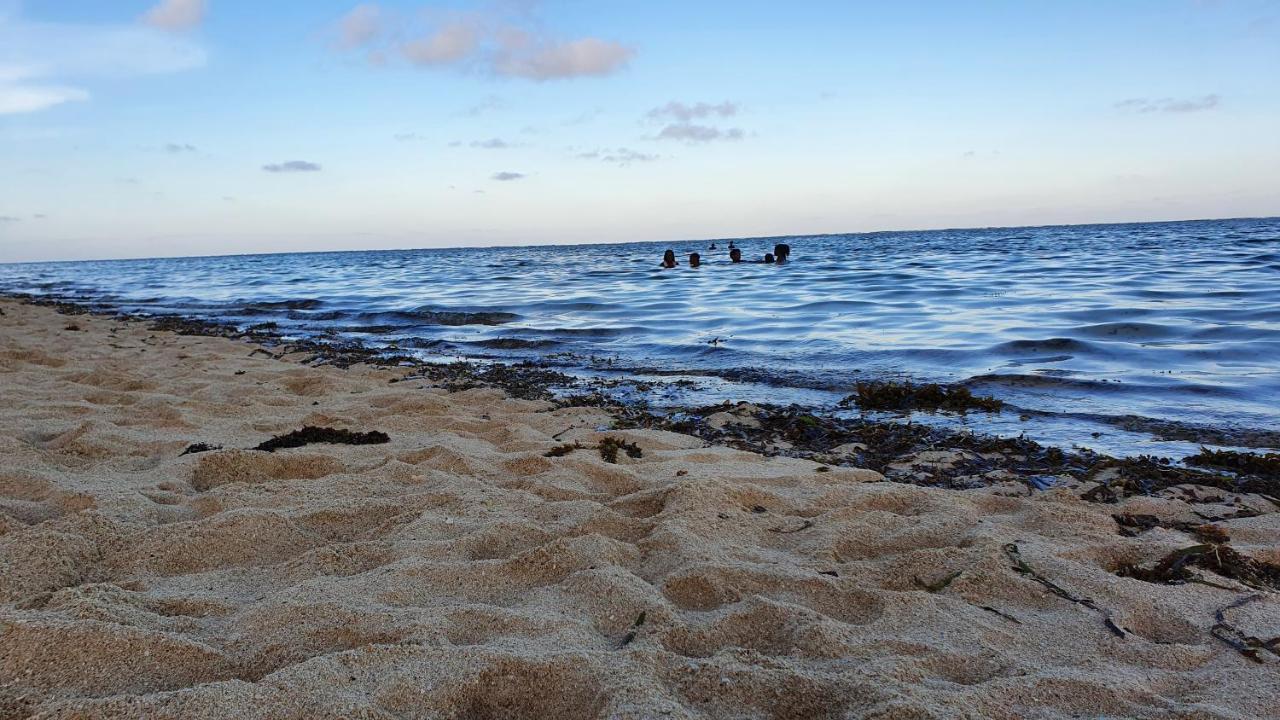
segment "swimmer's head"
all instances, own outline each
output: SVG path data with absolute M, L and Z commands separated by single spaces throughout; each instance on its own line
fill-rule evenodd
M 730 251 L 729 255 L 732 262 L 737 263 L 741 262 L 742 258 L 741 250 L 735 247 Z
M 700 254 L 695 252 L 689 256 L 689 263 L 691 267 L 700 267 Z

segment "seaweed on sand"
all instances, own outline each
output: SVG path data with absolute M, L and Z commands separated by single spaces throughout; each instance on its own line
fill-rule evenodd
M 1171 552 L 1150 568 L 1131 565 L 1122 566 L 1115 574 L 1124 577 L 1130 577 L 1147 582 L 1161 584 L 1180 584 L 1190 582 L 1204 582 L 1191 573 L 1191 568 L 1197 567 L 1236 581 L 1254 589 L 1280 591 L 1280 565 L 1260 561 L 1243 554 L 1226 544 L 1217 542 L 1207 542 Z
M 544 457 L 550 458 L 563 457 L 568 455 L 576 450 L 582 449 L 582 445 L 576 442 L 569 444 L 562 444 L 550 450 L 544 454 Z
M 1280 453 L 1257 454 L 1228 451 L 1214 451 L 1202 447 L 1199 454 L 1186 458 L 1186 464 L 1229 470 L 1244 475 L 1280 479 Z
M 383 432 L 375 431 L 360 433 L 344 430 L 308 426 L 299 430 L 275 437 L 258 445 L 254 449 L 259 451 L 272 452 L 281 449 L 302 447 L 311 444 L 375 445 L 391 442 L 389 436 Z
M 221 449 L 221 446 L 213 445 L 207 443 L 201 442 L 189 445 L 181 454 L 181 456 L 209 452 Z
M 841 401 L 842 406 L 855 405 L 864 410 L 944 410 L 964 413 L 971 409 L 997 413 L 1003 406 L 1003 402 L 992 397 L 974 395 L 967 387 L 932 384 L 918 385 L 908 382 L 876 381 L 858 383 L 854 394 Z
M 1227 612 L 1255 601 L 1264 599 L 1266 595 L 1256 594 L 1242 597 L 1215 612 L 1215 624 L 1210 631 L 1213 636 L 1227 644 L 1252 661 L 1259 663 L 1264 662 L 1257 651 L 1265 650 L 1280 657 L 1280 637 L 1265 641 L 1255 636 L 1248 635 L 1228 622 L 1226 616 Z
M 1104 624 L 1108 630 L 1118 637 L 1122 638 L 1126 637 L 1127 632 L 1113 621 L 1110 613 L 1099 606 L 1091 599 L 1075 595 L 1053 582 L 1030 567 L 1021 557 L 1019 547 L 1015 544 L 1011 543 L 1004 546 L 1003 550 L 1007 558 L 1013 563 L 1012 569 L 1022 575 L 1040 584 L 1047 590 L 1056 596 L 1091 609 L 1103 616 Z
M 608 463 L 617 464 L 619 460 L 619 451 L 624 451 L 628 458 L 637 459 L 644 455 L 637 443 L 630 443 L 623 439 L 612 437 L 607 437 L 601 440 L 598 448 L 601 458 Z

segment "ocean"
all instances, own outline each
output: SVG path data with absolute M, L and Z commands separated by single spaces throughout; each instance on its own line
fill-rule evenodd
M 90 304 L 105 311 L 185 316 L 248 326 L 272 322 L 287 336 L 352 340 L 399 349 L 430 360 L 536 361 L 584 378 L 603 379 L 617 397 L 667 408 L 732 400 L 799 404 L 830 413 L 858 413 L 837 405 L 860 382 L 879 378 L 962 384 L 1007 402 L 1002 413 L 886 415 L 898 421 L 931 423 L 1122 455 L 1151 454 L 1178 457 L 1209 447 L 1276 449 L 1280 432 L 1280 218 L 1165 223 L 877 233 L 734 240 L 751 261 L 785 241 L 794 251 L 787 264 L 729 263 L 728 240 L 707 241 L 469 249 L 376 251 L 0 265 L 0 290 Z M 661 253 L 670 247 L 680 256 L 680 268 L 660 269 Z M 702 254 L 702 268 L 687 267 L 689 252 Z

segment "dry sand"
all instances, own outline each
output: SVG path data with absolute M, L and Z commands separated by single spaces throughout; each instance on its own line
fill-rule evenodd
M 1210 635 L 1216 610 L 1256 592 L 1217 577 L 1227 587 L 1154 585 L 1112 574 L 1121 562 L 1150 562 L 1193 541 L 1172 529 L 1121 538 L 1110 513 L 1130 511 L 1191 520 L 1191 507 L 1178 499 L 1134 498 L 1117 507 L 1085 503 L 1068 490 L 936 490 L 883 482 L 876 473 L 711 448 L 689 437 L 659 432 L 597 432 L 610 418 L 597 409 L 558 409 L 481 389 L 452 394 L 414 382 L 390 384 L 395 370 L 313 368 L 265 356 L 243 342 L 151 332 L 141 325 L 4 302 L 0 319 L 0 718 L 649 718 L 890 718 L 1278 718 L 1280 663 L 1254 663 Z M 317 445 L 270 454 L 243 449 L 305 425 L 386 431 L 392 442 L 376 446 Z M 1224 522 L 1239 550 L 1272 562 L 1280 560 L 1280 514 Z M 1260 638 L 1280 637 L 1280 601 L 1267 596 L 1227 614 L 1232 624 Z M 1098 611 L 1064 600 L 1011 568 L 1007 542 L 1037 571 L 1077 596 L 1090 598 L 1130 635 L 1117 638 Z M 635 440 L 645 454 L 609 465 L 593 450 L 543 457 L 563 440 L 593 445 L 605 434 Z M 182 456 L 197 441 L 226 449 Z M 959 572 L 945 589 L 923 589 Z

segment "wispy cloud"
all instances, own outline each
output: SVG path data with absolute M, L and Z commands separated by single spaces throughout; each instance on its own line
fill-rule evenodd
M 0 115 L 37 112 L 69 103 L 89 101 L 91 93 L 83 84 L 97 78 L 121 78 L 182 72 L 204 65 L 207 58 L 203 47 L 190 40 L 141 24 L 73 24 L 31 21 L 15 12 L 0 13 Z
M 407 132 L 405 133 L 396 133 L 393 137 L 396 141 L 403 142 L 413 142 L 425 139 L 422 136 L 415 132 Z
M 339 48 L 349 50 L 365 46 L 375 41 L 382 31 L 383 14 L 380 7 L 372 3 L 366 3 L 357 6 L 340 19 L 337 27 L 338 37 L 337 42 Z
M 666 105 L 652 109 L 647 116 L 652 119 L 660 119 L 669 118 L 678 122 L 687 123 L 693 120 L 714 117 L 732 117 L 738 114 L 740 107 L 737 103 L 727 101 L 716 104 L 701 102 L 690 104 L 674 101 L 670 101 Z
M 391 25 L 413 28 L 411 20 L 391 24 L 384 19 L 386 12 L 372 2 L 356 6 L 337 22 L 338 47 L 344 51 L 373 47 L 368 56 L 378 64 L 386 61 L 389 53 L 393 53 L 412 65 L 436 68 L 449 67 L 476 70 L 497 76 L 540 81 L 611 75 L 625 67 L 635 54 L 634 49 L 620 43 L 594 37 L 565 39 L 545 30 L 535 11 L 537 3 L 530 0 L 514 0 L 495 4 L 483 12 L 426 13 L 434 19 L 427 28 L 390 32 Z
M 163 146 L 163 150 L 167 153 L 172 154 L 195 153 L 197 149 L 194 145 L 182 143 L 168 143 Z
M 507 149 L 515 146 L 514 145 L 500 138 L 490 138 L 490 139 L 479 141 L 474 141 L 470 143 L 471 148 L 488 149 Z
M 322 166 L 313 162 L 298 160 L 294 160 L 281 163 L 264 165 L 262 169 L 267 172 L 272 173 L 303 173 L 318 172 L 322 170 Z
M 169 31 L 178 31 L 189 30 L 199 26 L 203 22 L 207 8 L 205 0 L 163 0 L 143 15 L 142 22 L 153 27 Z
M 664 105 L 650 110 L 646 115 L 647 120 L 667 123 L 657 135 L 655 139 L 677 141 L 692 144 L 700 144 L 721 140 L 736 141 L 745 138 L 745 132 L 739 128 L 724 128 L 705 124 L 706 119 L 729 118 L 738 115 L 740 108 L 739 104 L 727 101 L 719 103 L 696 102 L 691 104 L 675 101 L 671 101 Z
M 21 222 L 21 218 L 10 216 L 0 215 L 0 223 L 16 223 Z
M 504 105 L 502 99 L 494 95 L 490 95 L 473 105 L 463 110 L 461 114 L 467 117 L 478 117 L 489 112 L 501 109 Z
M 493 180 L 501 182 L 508 182 L 520 180 L 526 177 L 525 173 L 507 171 L 495 173 L 492 177 Z
M 1211 110 L 1219 107 L 1222 99 L 1219 94 L 1210 94 L 1196 98 L 1180 99 L 1167 97 L 1163 98 L 1131 98 L 1116 103 L 1115 107 L 1120 110 L 1143 114 L 1156 113 L 1187 113 Z
M 625 167 L 637 163 L 652 162 L 660 159 L 660 155 L 644 153 L 626 148 L 596 150 L 578 153 L 577 157 L 581 159 L 596 160 Z

